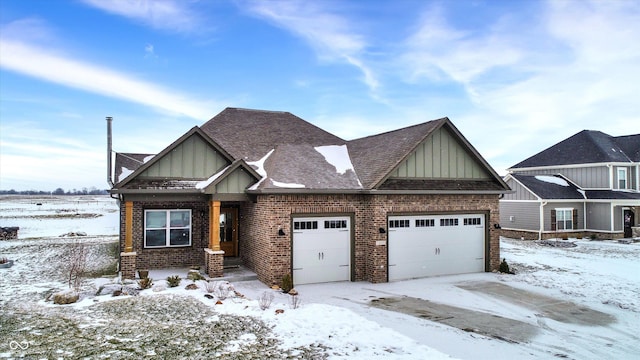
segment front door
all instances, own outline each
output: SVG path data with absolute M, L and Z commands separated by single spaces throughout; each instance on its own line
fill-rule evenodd
M 238 208 L 220 208 L 220 248 L 225 252 L 224 257 L 234 257 L 238 256 Z
M 628 209 L 624 209 L 624 237 L 627 238 L 631 238 L 632 236 L 632 227 L 635 225 L 634 212 Z

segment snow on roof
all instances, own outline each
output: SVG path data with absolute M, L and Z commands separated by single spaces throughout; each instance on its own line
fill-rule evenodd
M 119 180 L 125 179 L 126 178 L 135 171 L 129 169 L 125 167 L 121 167 L 121 171 L 120 173 Z
M 272 180 L 273 185 L 277 187 L 288 188 L 305 188 L 305 185 L 301 184 L 291 183 L 285 183 L 276 181 L 272 179 L 271 182 Z
M 146 156 L 143 160 L 143 163 L 146 163 L 155 157 L 155 155 L 148 155 L 150 156 Z
M 197 183 L 195 186 L 196 189 L 204 189 L 207 187 L 223 174 L 231 165 L 229 165 L 220 171 L 216 173 L 206 180 Z
M 568 182 L 560 177 L 552 176 L 539 175 L 534 177 L 540 181 L 551 183 L 562 186 L 569 186 Z
M 274 151 L 276 149 L 271 149 L 267 154 L 260 159 L 256 161 L 252 162 L 247 162 L 248 165 L 256 167 L 255 171 L 261 176 L 261 179 L 256 183 L 249 188 L 249 190 L 256 190 L 261 183 L 267 178 L 267 173 L 265 169 L 264 168 L 264 164 L 265 162 Z
M 347 147 L 346 145 L 329 145 L 325 146 L 320 146 L 313 148 L 318 152 L 324 156 L 325 160 L 336 168 L 337 173 L 341 174 L 345 174 L 347 170 L 354 170 L 353 166 L 350 159 Z

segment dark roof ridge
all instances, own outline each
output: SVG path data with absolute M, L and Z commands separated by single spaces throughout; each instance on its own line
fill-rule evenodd
M 286 111 L 273 110 L 255 109 L 248 108 L 234 107 L 228 107 L 224 109 L 226 110 L 227 109 L 232 110 L 247 111 L 258 112 L 277 113 L 282 113 L 284 114 L 289 113 L 290 115 L 290 112 Z
M 427 124 L 440 121 L 444 121 L 449 120 L 448 117 L 444 117 L 436 119 L 435 119 L 424 122 L 418 123 L 419 124 L 410 125 L 405 127 L 387 131 L 380 133 L 373 134 L 358 138 L 350 140 L 349 141 L 349 142 L 354 141 L 361 140 L 373 137 L 381 136 L 386 135 L 393 133 L 407 130 L 413 128 L 426 125 Z

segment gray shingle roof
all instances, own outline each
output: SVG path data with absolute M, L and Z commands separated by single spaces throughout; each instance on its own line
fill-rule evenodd
M 640 200 L 640 193 L 623 191 L 603 190 L 587 190 L 586 193 L 588 199 L 619 200 Z
M 247 161 L 255 161 L 261 158 L 278 145 L 287 144 L 306 144 L 315 146 L 324 145 L 343 145 L 346 141 L 288 112 L 267 111 L 235 108 L 227 108 L 201 126 L 201 129 L 223 148 L 235 159 L 243 159 Z
M 512 168 L 524 168 L 560 165 L 617 162 L 632 162 L 640 157 L 640 135 L 634 135 L 626 137 L 613 137 L 600 131 L 584 130 L 534 155 L 511 167 Z
M 442 125 L 447 119 L 443 118 L 385 133 L 384 133 L 353 140 L 348 142 L 348 146 L 354 167 L 362 183 L 365 188 L 372 188 L 376 185 L 392 170 L 402 161 L 407 154 L 412 150 L 433 131 Z
M 117 183 L 124 179 L 129 174 L 137 169 L 144 164 L 145 157 L 146 158 L 153 155 L 151 154 L 127 153 L 116 153 L 115 159 L 114 174 L 114 183 Z
M 576 199 L 583 200 L 584 196 L 578 187 L 573 184 L 560 175 L 529 175 L 511 174 L 511 176 L 524 185 L 536 195 L 542 199 Z M 557 182 L 566 182 L 568 186 L 560 185 L 548 180 L 544 180 L 549 178 L 553 179 L 557 179 Z

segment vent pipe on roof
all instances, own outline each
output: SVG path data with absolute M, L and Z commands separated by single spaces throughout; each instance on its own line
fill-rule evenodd
M 114 186 L 113 178 L 112 165 L 112 117 L 108 116 L 106 117 L 107 125 L 107 166 L 108 170 L 107 173 L 107 180 L 110 187 Z

